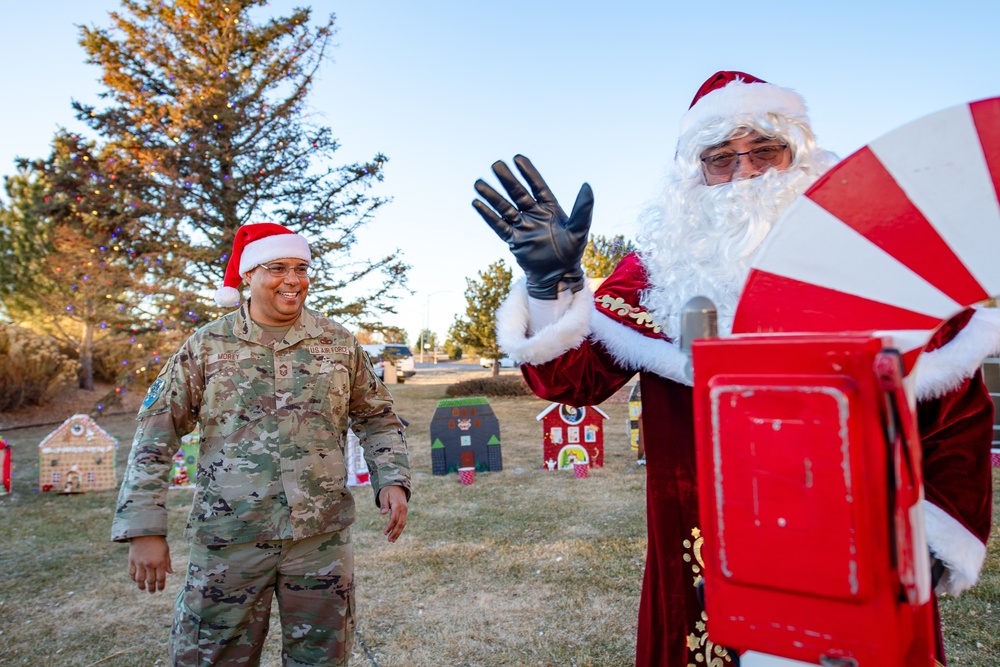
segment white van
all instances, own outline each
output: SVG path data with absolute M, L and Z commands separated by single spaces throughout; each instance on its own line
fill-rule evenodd
M 509 357 L 504 355 L 499 358 L 499 364 L 501 368 L 514 368 L 517 364 Z M 480 365 L 484 368 L 492 368 L 494 359 L 489 357 L 480 357 Z
M 378 377 L 384 379 L 383 361 L 387 358 L 395 365 L 397 382 L 402 383 L 406 379 L 416 374 L 415 361 L 412 353 L 406 345 L 400 344 L 366 344 L 361 346 L 369 356 Z

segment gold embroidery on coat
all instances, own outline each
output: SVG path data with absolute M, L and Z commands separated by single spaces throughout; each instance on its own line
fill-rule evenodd
M 721 667 L 732 663 L 725 648 L 716 645 L 708 639 L 706 628 L 707 614 L 703 610 L 700 615 L 701 620 L 694 625 L 698 634 L 693 632 L 688 635 L 687 642 L 689 657 L 693 657 L 695 662 L 689 662 L 687 667 Z M 697 587 L 702 580 L 702 574 L 704 566 L 702 555 L 703 538 L 699 528 L 695 527 L 691 532 L 693 539 L 686 539 L 682 542 L 685 551 L 682 555 L 683 560 L 691 565 L 692 586 Z
M 596 303 L 600 306 L 605 308 L 619 315 L 628 317 L 635 320 L 637 324 L 641 325 L 647 328 L 652 329 L 653 333 L 659 333 L 661 329 L 660 325 L 654 322 L 650 314 L 642 308 L 630 305 L 622 297 L 614 297 L 610 295 L 602 295 L 596 298 Z

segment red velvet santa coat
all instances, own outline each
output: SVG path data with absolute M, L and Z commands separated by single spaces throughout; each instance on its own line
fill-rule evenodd
M 538 332 L 529 332 L 528 300 L 520 285 L 498 313 L 498 335 L 502 348 L 515 359 L 528 364 L 521 369 L 533 391 L 544 399 L 576 405 L 597 405 L 619 389 L 638 371 L 640 375 L 647 470 L 648 551 L 639 614 L 637 666 L 717 665 L 721 650 L 709 643 L 695 585 L 700 578 L 700 536 L 694 446 L 692 392 L 683 376 L 686 359 L 640 304 L 640 293 L 648 287 L 645 270 L 636 254 L 626 257 L 592 297 L 587 290 L 575 295 L 567 313 Z M 984 357 L 1000 352 L 1000 311 L 965 311 L 938 332 L 918 366 L 919 424 L 923 442 L 928 542 L 950 570 L 937 590 L 957 593 L 976 582 L 983 560 L 990 526 L 991 496 L 990 444 L 992 436 L 993 407 L 978 370 Z

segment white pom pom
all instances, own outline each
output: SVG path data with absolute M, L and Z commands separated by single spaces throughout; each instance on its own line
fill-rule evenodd
M 218 289 L 214 297 L 216 303 L 222 307 L 234 307 L 239 305 L 241 296 L 240 292 L 236 288 L 225 286 Z

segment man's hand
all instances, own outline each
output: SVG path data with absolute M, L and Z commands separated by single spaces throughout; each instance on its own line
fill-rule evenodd
M 390 543 L 395 542 L 404 530 L 408 511 L 408 505 L 403 487 L 396 485 L 382 487 L 379 492 L 379 503 L 381 514 L 389 514 L 389 520 L 384 532 L 388 537 Z
M 169 553 L 169 547 L 165 536 L 147 536 L 135 537 L 130 540 L 129 553 L 129 574 L 131 579 L 136 582 L 140 590 L 147 590 L 151 594 L 165 589 L 166 575 L 173 573 Z
M 543 179 L 526 156 L 516 155 L 514 163 L 529 185 L 532 195 L 528 192 L 502 161 L 494 162 L 492 169 L 508 194 L 513 204 L 481 179 L 476 181 L 475 189 L 487 201 L 473 200 L 473 206 L 503 241 L 507 242 L 518 264 L 525 273 L 529 295 L 539 299 L 555 300 L 562 285 L 577 293 L 584 287 L 584 275 L 580 262 L 588 241 L 594 201 L 592 190 L 586 182 L 580 189 L 571 214 L 567 217 Z

